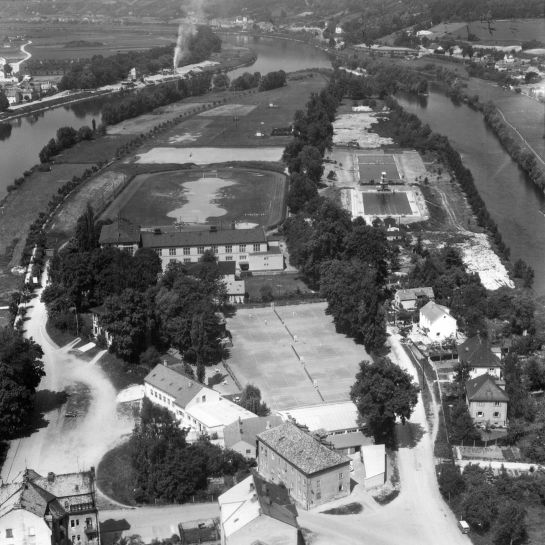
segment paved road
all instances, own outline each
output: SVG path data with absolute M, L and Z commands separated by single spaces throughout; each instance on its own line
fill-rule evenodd
M 358 515 L 333 516 L 320 514 L 316 510 L 309 512 L 300 511 L 299 524 L 313 534 L 313 545 L 327 545 L 331 544 L 356 545 L 366 544 L 379 545 L 467 545 L 471 543 L 470 538 L 459 531 L 456 519 L 440 495 L 436 480 L 433 453 L 433 438 L 428 426 L 421 395 L 410 422 L 405 426 L 398 424 L 397 433 L 400 446 L 398 453 L 398 463 L 401 487 L 401 492 L 398 497 L 386 506 L 376 509 L 371 509 L 364 505 L 364 511 Z M 391 336 L 390 341 L 392 350 L 390 357 L 417 380 L 417 372 L 399 342 L 399 336 Z M 435 410 L 435 427 L 437 427 L 438 414 Z
M 13 481 L 27 468 L 32 468 L 44 476 L 50 471 L 58 473 L 72 472 L 96 466 L 106 451 L 118 442 L 122 436 L 131 432 L 134 422 L 128 417 L 117 414 L 117 393 L 109 380 L 99 367 L 70 353 L 70 345 L 62 348 L 57 347 L 45 330 L 47 316 L 45 305 L 39 301 L 41 289 L 29 305 L 24 335 L 31 337 L 41 345 L 44 352 L 43 360 L 46 374 L 39 386 L 40 395 L 63 392 L 67 388 L 78 387 L 81 392 L 80 396 L 71 398 L 69 403 L 57 406 L 44 414 L 44 424 L 30 436 L 11 442 L 6 461 L 0 474 L 3 481 Z M 69 404 L 71 413 L 78 417 L 65 416 Z
M 110 519 L 118 521 L 124 520 L 129 523 L 130 529 L 123 533 L 126 535 L 140 535 L 145 543 L 150 543 L 155 539 L 163 539 L 170 538 L 174 533 L 178 534 L 178 523 L 183 522 L 214 518 L 219 518 L 219 507 L 217 503 L 188 504 L 158 507 L 146 507 L 131 509 L 107 510 L 99 511 L 100 523 Z

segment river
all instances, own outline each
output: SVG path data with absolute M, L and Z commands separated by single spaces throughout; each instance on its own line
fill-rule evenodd
M 535 269 L 534 289 L 538 295 L 545 295 L 545 217 L 541 211 L 545 209 L 545 196 L 525 175 L 504 150 L 495 136 L 486 125 L 481 114 L 474 111 L 464 104 L 456 105 L 445 95 L 433 91 L 426 97 L 418 97 L 406 94 L 400 94 L 396 97 L 401 106 L 416 115 L 433 130 L 448 137 L 454 148 L 461 154 L 464 164 L 472 171 L 476 186 L 492 217 L 496 222 L 504 240 L 511 250 L 512 261 L 521 257 Z

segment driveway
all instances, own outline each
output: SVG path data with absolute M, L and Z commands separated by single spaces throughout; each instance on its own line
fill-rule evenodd
M 44 410 L 43 421 L 30 436 L 12 441 L 0 476 L 5 482 L 13 481 L 27 468 L 31 468 L 44 475 L 51 471 L 58 473 L 74 472 L 96 466 L 104 454 L 125 435 L 131 432 L 134 424 L 131 418 L 118 413 L 116 398 L 117 393 L 108 378 L 95 363 L 99 356 L 89 363 L 70 352 L 71 344 L 59 349 L 45 331 L 47 316 L 45 305 L 40 301 L 41 289 L 29 305 L 25 327 L 25 336 L 30 337 L 40 344 L 44 352 L 43 360 L 46 374 L 38 387 L 37 402 Z M 66 403 L 60 403 L 61 393 L 66 391 L 71 394 Z
M 399 423 L 396 430 L 399 444 L 398 461 L 401 489 L 400 495 L 387 506 L 375 508 L 371 505 L 364 505 L 364 511 L 357 515 L 324 515 L 319 513 L 324 507 L 308 512 L 299 509 L 299 524 L 311 532 L 313 545 L 328 545 L 334 543 L 343 543 L 343 545 L 358 545 L 365 543 L 376 545 L 436 545 L 440 544 L 459 545 L 469 545 L 471 541 L 467 535 L 463 535 L 458 528 L 456 519 L 440 494 L 436 480 L 433 447 L 435 432 L 430 433 L 421 396 L 409 423 L 403 426 Z M 414 380 L 418 381 L 417 373 L 399 341 L 399 335 L 392 335 L 390 339 L 391 359 L 413 376 Z M 437 429 L 438 413 L 436 409 L 434 430 Z M 344 503 L 349 503 L 353 498 L 348 498 Z

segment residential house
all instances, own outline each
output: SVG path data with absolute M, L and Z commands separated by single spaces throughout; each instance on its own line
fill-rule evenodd
M 257 435 L 262 432 L 282 424 L 283 420 L 281 416 L 277 415 L 271 415 L 267 416 L 250 418 L 243 420 L 238 420 L 224 427 L 224 447 L 230 449 L 237 451 L 246 458 L 257 459 Z
M 340 453 L 348 455 L 361 452 L 362 447 L 375 444 L 373 438 L 366 435 L 361 431 L 357 431 L 353 432 L 327 435 L 326 440 L 331 446 L 335 450 Z
M 507 411 L 509 399 L 507 395 L 498 385 L 494 377 L 488 374 L 483 374 L 466 382 L 466 400 L 470 416 L 477 425 L 492 425 L 498 427 L 507 427 Z
M 125 218 L 118 217 L 113 223 L 102 226 L 99 241 L 100 247 L 115 247 L 119 249 L 128 251 L 132 256 L 140 246 L 141 240 L 140 228 Z
M 309 433 L 303 430 L 290 421 L 258 434 L 258 472 L 266 479 L 278 484 L 283 483 L 294 500 L 306 510 L 333 500 L 347 496 L 350 491 L 350 459 L 328 447 Z
M 198 262 L 206 250 L 211 250 L 219 261 L 235 262 L 238 270 L 256 272 L 280 272 L 284 270 L 284 258 L 279 246 L 279 242 L 275 240 L 268 241 L 267 237 L 263 228 L 244 229 L 217 229 L 215 225 L 206 230 L 180 231 L 164 231 L 157 229 L 151 232 L 145 231 L 141 233 L 143 247 L 154 249 L 161 258 L 163 269 L 171 262 L 193 263 Z
M 361 447 L 360 454 L 363 463 L 364 475 L 364 485 L 366 489 L 374 488 L 383 485 L 386 481 L 386 459 L 385 444 L 374 444 L 372 445 L 365 445 Z
M 0 485 L 0 543 L 10 545 L 99 545 L 99 535 L 98 512 L 95 496 L 95 479 L 94 470 L 83 472 L 58 475 L 50 472 L 45 478 L 28 468 L 18 482 Z
M 151 402 L 166 408 L 175 416 L 182 428 L 187 428 L 189 432 L 187 437 L 189 441 L 193 441 L 202 435 L 207 435 L 214 441 L 223 446 L 224 442 L 224 427 L 237 421 L 257 417 L 253 413 L 223 397 L 216 391 L 160 363 L 144 378 L 145 395 Z
M 267 544 L 290 545 L 303 545 L 304 541 L 297 520 L 298 512 L 285 487 L 266 481 L 254 471 L 251 475 L 220 496 L 218 500 L 220 511 L 221 545 L 248 545 Z
M 460 364 L 469 367 L 469 375 L 472 379 L 484 374 L 488 374 L 496 379 L 500 379 L 502 370 L 500 359 L 491 349 L 488 339 L 476 334 L 475 336 L 468 339 L 458 347 L 458 360 Z
M 455 318 L 450 315 L 450 309 L 442 305 L 439 305 L 430 300 L 425 306 L 420 309 L 419 326 L 431 340 L 438 341 L 442 341 L 448 338 L 455 338 L 457 334 L 457 323 Z
M 410 288 L 397 290 L 394 299 L 396 306 L 401 309 L 408 310 L 413 310 L 417 308 L 419 304 L 426 303 L 430 301 L 434 301 L 434 295 L 433 288 L 429 287 L 421 287 L 417 288 Z

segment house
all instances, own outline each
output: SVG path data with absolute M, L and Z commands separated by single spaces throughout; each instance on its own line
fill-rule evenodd
M 360 454 L 364 470 L 364 484 L 366 489 L 368 489 L 383 485 L 386 481 L 386 459 L 385 444 L 374 444 L 372 445 L 365 445 L 361 447 Z
M 434 295 L 433 288 L 429 287 L 422 287 L 418 288 L 413 288 L 397 290 L 394 300 L 396 305 L 399 309 L 409 310 L 413 310 L 417 308 L 419 303 L 425 303 L 429 301 L 434 301 Z
M 127 219 L 118 217 L 113 223 L 102 226 L 99 241 L 100 247 L 115 247 L 119 249 L 128 251 L 132 256 L 140 246 L 141 238 L 139 226 L 135 225 Z
M 144 379 L 145 396 L 153 403 L 166 408 L 176 417 L 181 428 L 187 428 L 189 431 L 187 439 L 192 442 L 202 435 L 207 435 L 223 447 L 224 441 L 224 427 L 232 423 L 256 417 L 253 413 L 223 397 L 216 391 L 160 363 Z
M 466 400 L 470 416 L 477 425 L 491 425 L 499 427 L 507 427 L 507 410 L 509 399 L 507 395 L 497 384 L 495 378 L 487 374 L 483 374 L 466 382 Z
M 213 267 L 217 272 L 221 278 L 225 286 L 228 298 L 231 303 L 244 303 L 246 291 L 245 286 L 245 281 L 237 273 L 235 261 L 218 261 L 220 262 L 206 263 L 198 262 L 185 265 L 188 275 L 199 278 L 205 271 L 206 267 Z
M 267 416 L 250 418 L 243 420 L 238 420 L 224 427 L 224 444 L 225 448 L 235 450 L 247 458 L 253 459 L 257 458 L 257 435 L 266 430 L 279 425 L 283 422 L 282 418 L 278 415 L 271 415 Z
M 85 472 L 57 475 L 51 472 L 45 478 L 30 469 L 26 469 L 20 481 L 0 486 L 0 543 L 12 545 L 66 545 L 70 543 L 77 545 L 99 545 L 98 511 L 95 498 L 95 478 L 94 469 Z
M 279 426 L 263 432 L 257 435 L 258 445 L 258 472 L 266 479 L 278 484 L 283 483 L 294 500 L 306 510 L 333 500 L 347 496 L 350 491 L 350 459 L 326 446 L 312 435 L 290 422 L 286 422 Z
M 457 331 L 457 323 L 455 318 L 450 315 L 450 309 L 444 306 L 436 304 L 435 302 L 431 301 L 420 309 L 419 326 L 427 335 L 431 340 L 438 341 L 442 341 L 448 338 L 452 338 L 456 337 Z
M 468 339 L 458 347 L 458 360 L 460 365 L 469 367 L 469 377 L 473 379 L 486 373 L 497 379 L 501 379 L 501 363 L 499 358 L 492 352 L 488 339 L 477 335 Z
M 161 258 L 163 271 L 170 262 L 197 263 L 206 250 L 212 251 L 219 261 L 234 261 L 238 270 L 256 272 L 280 272 L 284 270 L 284 257 L 280 250 L 278 241 L 273 240 L 269 242 L 263 228 L 241 229 L 217 229 L 215 225 L 206 230 L 166 231 L 155 229 L 151 232 L 147 231 L 141 231 L 142 247 L 154 249 Z
M 299 545 L 304 543 L 297 519 L 298 514 L 286 488 L 276 484 L 268 482 L 255 472 L 220 496 L 218 500 L 220 511 L 221 545 L 248 545 L 257 544 Z
M 374 444 L 373 438 L 365 435 L 362 431 L 354 431 L 356 432 L 351 432 L 327 435 L 326 440 L 331 446 L 335 450 L 340 453 L 348 455 L 360 452 L 363 446 Z

